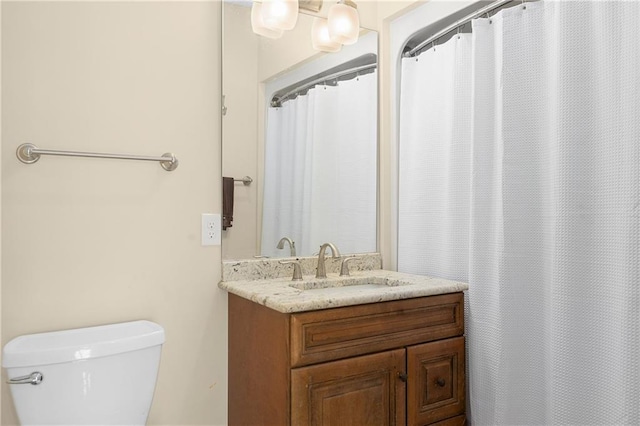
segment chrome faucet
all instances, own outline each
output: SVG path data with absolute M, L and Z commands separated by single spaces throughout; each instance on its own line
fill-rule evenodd
M 284 265 L 289 264 L 293 264 L 294 268 L 293 276 L 292 280 L 295 281 L 299 281 L 303 279 L 300 263 L 298 259 L 291 261 L 279 261 L 279 263 Z
M 350 276 L 350 273 L 348 265 L 349 261 L 356 259 L 356 257 L 348 257 L 342 259 L 340 271 L 340 276 Z
M 338 258 L 341 256 L 338 250 L 334 244 L 330 243 L 324 243 L 320 248 L 318 255 L 318 262 L 317 269 L 316 278 L 326 278 L 325 259 L 325 251 L 328 246 L 331 250 L 333 258 Z
M 285 236 L 285 237 L 281 238 L 277 245 L 277 249 L 283 249 L 285 244 L 283 243 L 288 242 L 290 247 L 290 256 L 295 258 L 296 254 L 295 243 L 291 238 Z

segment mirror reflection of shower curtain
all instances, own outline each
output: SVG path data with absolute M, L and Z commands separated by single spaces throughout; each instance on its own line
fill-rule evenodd
M 317 252 L 323 242 L 332 242 L 344 253 L 376 252 L 377 126 L 377 71 L 351 80 L 339 82 L 338 86 L 316 86 L 305 95 L 286 102 L 279 108 L 269 108 L 267 119 L 267 131 L 265 151 L 265 175 L 261 255 L 282 257 L 287 254 L 275 247 L 281 237 L 288 236 L 295 241 L 298 255 L 310 255 Z
M 473 424 L 640 424 L 640 124 L 640 80 L 639 2 L 569 2 L 541 1 L 506 9 L 491 18 L 473 21 L 470 61 L 455 63 L 455 55 L 439 55 L 454 47 L 455 40 L 403 62 L 400 126 L 399 266 L 401 271 L 469 279 L 467 326 L 469 417 Z M 470 77 L 473 84 L 466 100 L 458 100 L 455 90 L 435 98 L 427 91 L 415 92 L 425 80 L 435 85 L 454 79 L 452 86 L 468 87 Z M 453 145 L 459 140 L 450 130 L 462 127 L 470 131 L 470 147 L 461 150 Z M 426 129 L 419 120 L 440 114 L 442 109 L 463 116 L 431 121 Z M 441 66 L 427 66 L 438 54 Z M 454 214 L 456 209 L 466 209 L 469 215 Z M 458 167 L 470 167 L 466 172 L 454 172 Z

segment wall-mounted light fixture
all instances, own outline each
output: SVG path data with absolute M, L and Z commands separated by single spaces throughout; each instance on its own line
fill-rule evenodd
M 297 21 L 299 5 L 297 0 L 263 0 L 261 12 L 263 22 L 266 27 L 273 30 L 282 30 L 284 31 L 293 29 Z
M 312 44 L 315 49 L 327 52 L 336 52 L 340 50 L 343 44 L 352 44 L 357 41 L 360 27 L 357 6 L 352 0 L 339 0 L 337 4 L 333 5 L 329 11 L 328 19 L 315 17 L 312 30 Z M 276 39 L 282 36 L 283 32 L 294 28 L 296 23 L 299 9 L 303 9 L 315 13 L 320 12 L 324 0 L 264 0 L 260 2 L 254 0 L 252 7 L 252 28 L 255 33 L 269 38 Z
M 333 42 L 349 45 L 357 41 L 359 33 L 359 15 L 357 10 L 357 6 L 352 0 L 340 0 L 337 4 L 333 5 L 329 11 L 328 18 L 328 25 L 330 37 Z
M 325 18 L 316 17 L 313 22 L 312 29 L 312 45 L 314 49 L 326 52 L 336 52 L 341 50 L 342 44 L 332 41 L 329 34 L 328 22 Z
M 251 15 L 251 21 L 252 29 L 254 33 L 268 38 L 275 39 L 280 38 L 283 34 L 283 30 L 277 29 L 272 29 L 266 26 L 263 20 L 262 15 L 262 4 L 257 2 L 253 2 L 252 6 Z

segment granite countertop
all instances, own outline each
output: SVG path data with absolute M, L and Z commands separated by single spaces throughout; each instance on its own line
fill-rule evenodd
M 297 260 L 301 267 L 303 275 L 315 275 L 318 260 L 317 256 L 307 256 L 305 257 L 274 258 L 223 260 L 223 266 L 222 277 L 223 281 L 239 281 L 259 280 L 292 277 L 292 265 L 283 265 L 279 261 L 286 261 Z M 349 265 L 349 270 L 354 271 L 373 270 L 374 269 L 380 270 L 382 266 L 382 261 L 379 253 L 361 253 L 347 255 L 343 258 L 351 258 Z M 328 256 L 325 259 L 325 266 L 327 274 L 339 272 L 342 259 L 342 257 L 335 258 Z
M 304 276 L 302 281 L 292 281 L 290 277 L 256 280 L 220 281 L 219 288 L 280 312 L 289 313 L 388 301 L 458 292 L 468 289 L 468 284 L 449 280 L 377 269 L 352 272 L 350 277 L 340 277 L 336 274 L 329 274 L 327 279 L 316 279 L 314 275 Z

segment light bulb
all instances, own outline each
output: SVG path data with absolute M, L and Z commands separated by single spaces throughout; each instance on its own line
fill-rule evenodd
M 265 26 L 263 21 L 261 12 L 262 6 L 260 3 L 254 2 L 252 6 L 251 15 L 251 23 L 253 32 L 257 34 L 268 38 L 275 39 L 280 38 L 283 34 L 282 30 L 275 29 L 271 29 Z
M 329 34 L 328 24 L 327 20 L 322 18 L 316 17 L 313 22 L 312 29 L 312 45 L 314 49 L 326 52 L 336 52 L 341 50 L 342 44 L 331 41 Z
M 329 33 L 332 41 L 346 45 L 352 44 L 357 41 L 359 32 L 359 16 L 356 4 L 349 0 L 340 0 L 340 2 L 332 6 L 328 14 L 328 23 Z
M 266 27 L 271 29 L 290 30 L 294 28 L 296 24 L 298 15 L 298 0 L 263 0 L 262 7 L 262 18 Z

